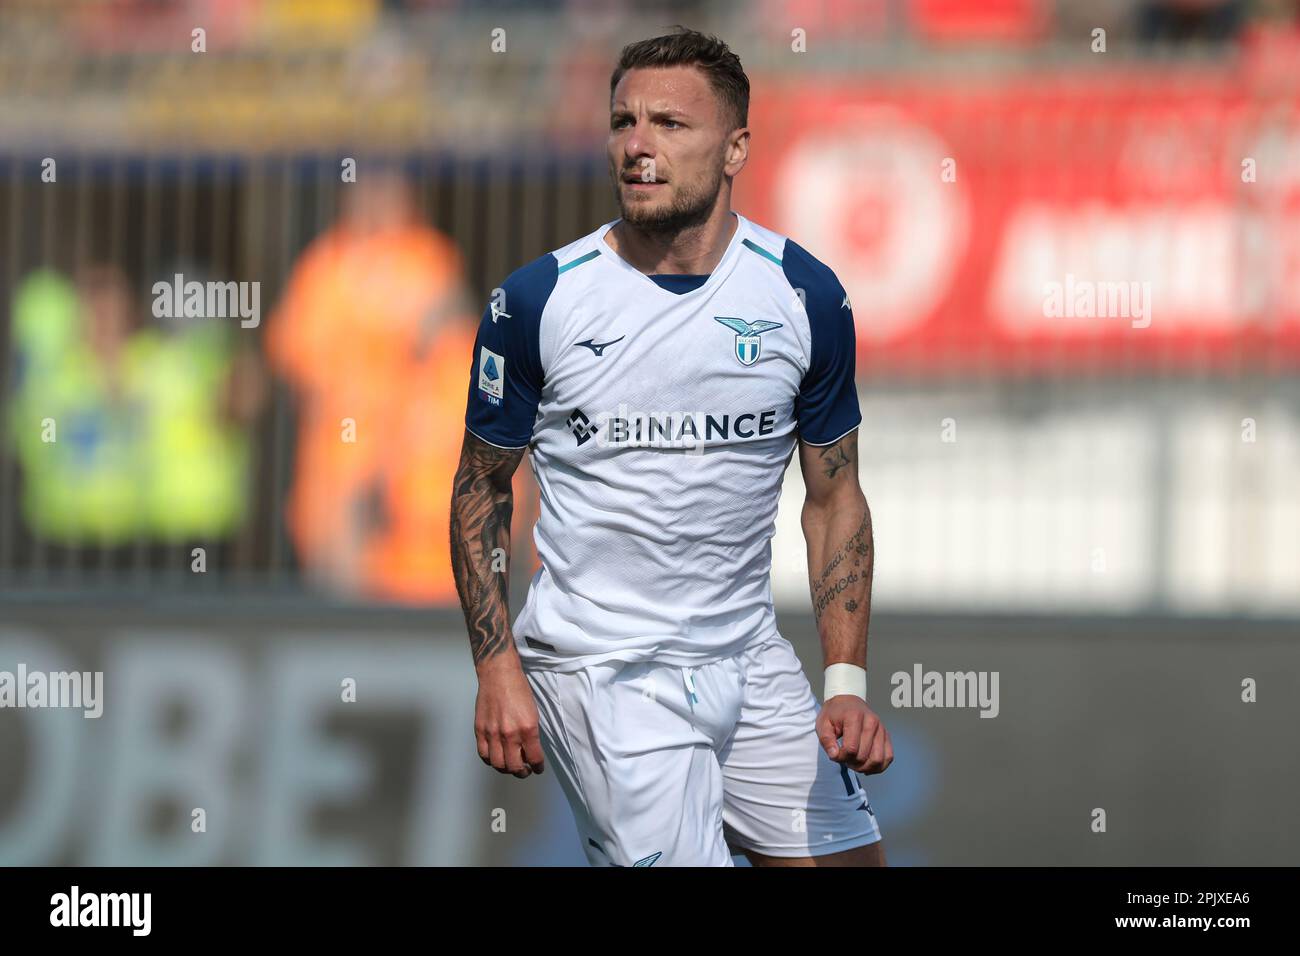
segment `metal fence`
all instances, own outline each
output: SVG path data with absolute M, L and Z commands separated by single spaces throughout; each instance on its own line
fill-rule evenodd
M 270 312 L 302 250 L 333 223 L 338 214 L 341 158 L 335 156 L 191 157 L 81 155 L 57 163 L 57 188 L 41 179 L 41 157 L 0 156 L 0 303 L 0 329 L 8 330 L 13 297 L 23 277 L 47 268 L 70 275 L 96 262 L 117 265 L 129 276 L 141 312 L 147 309 L 149 286 L 175 263 L 193 263 L 205 274 L 261 283 L 262 301 Z M 26 528 L 18 512 L 22 477 L 7 431 L 0 471 L 0 573 L 10 586 L 83 586 L 128 580 L 133 584 L 204 588 L 216 582 L 277 586 L 292 583 L 293 556 L 283 533 L 282 503 L 293 459 L 293 396 L 278 386 L 273 400 L 254 426 L 255 461 L 249 480 L 250 516 L 231 541 L 193 543 L 216 546 L 215 575 L 201 579 L 187 573 L 189 542 L 165 547 L 143 539 L 128 547 L 50 545 Z M 554 155 L 540 162 L 460 155 L 387 157 L 382 161 L 401 167 L 414 185 L 422 220 L 453 238 L 465 256 L 468 287 L 479 302 L 514 268 L 616 216 L 602 162 Z M 13 373 L 8 334 L 4 336 L 5 369 Z M 244 330 L 255 349 L 263 329 Z

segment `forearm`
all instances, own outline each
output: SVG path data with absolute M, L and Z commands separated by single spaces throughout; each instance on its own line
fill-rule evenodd
M 807 543 L 811 597 L 826 666 L 836 663 L 850 663 L 865 668 L 866 660 L 874 552 L 870 510 L 860 490 L 855 489 L 824 503 L 806 502 L 801 521 Z
M 454 482 L 451 509 L 451 549 L 453 574 L 466 620 L 475 666 L 479 667 L 504 655 L 515 655 L 508 611 L 508 590 L 513 496 L 508 472 L 503 473 L 502 465 L 509 461 L 508 452 L 468 438 Z

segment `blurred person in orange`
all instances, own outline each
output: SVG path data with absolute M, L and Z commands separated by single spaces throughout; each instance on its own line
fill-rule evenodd
M 289 382 L 298 399 L 299 427 L 297 455 L 287 511 L 288 528 L 304 570 L 316 584 L 343 595 L 407 603 L 453 603 L 457 598 L 446 545 L 450 533 L 446 502 L 450 498 L 464 399 L 463 368 L 471 355 L 476 323 L 467 306 L 461 254 L 449 238 L 418 220 L 411 183 L 393 166 L 362 163 L 356 183 L 345 184 L 339 222 L 307 247 L 289 279 L 285 295 L 267 330 L 267 351 L 272 366 Z

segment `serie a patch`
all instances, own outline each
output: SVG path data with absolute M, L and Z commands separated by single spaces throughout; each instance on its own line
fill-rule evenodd
M 481 347 L 479 361 L 478 388 L 483 398 L 493 404 L 500 405 L 502 400 L 505 375 L 505 358 L 485 347 Z

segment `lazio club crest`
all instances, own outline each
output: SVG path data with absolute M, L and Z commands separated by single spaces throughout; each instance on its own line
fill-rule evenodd
M 766 320 L 757 320 L 751 323 L 739 318 L 714 316 L 715 320 L 736 332 L 734 343 L 734 354 L 743 366 L 751 366 L 756 363 L 761 353 L 761 342 L 760 335 L 765 332 L 780 328 L 782 324 Z

